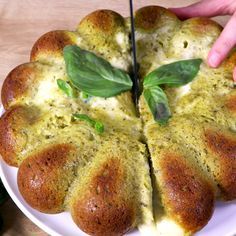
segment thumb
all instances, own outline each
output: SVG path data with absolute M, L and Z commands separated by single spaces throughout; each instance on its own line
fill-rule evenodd
M 173 12 L 181 19 L 185 19 L 193 17 L 201 16 L 206 17 L 212 17 L 218 15 L 223 15 L 227 14 L 227 9 L 226 11 L 227 5 L 228 4 L 224 3 L 226 1 L 218 0 L 205 0 L 201 1 L 185 7 L 175 8 L 168 8 Z

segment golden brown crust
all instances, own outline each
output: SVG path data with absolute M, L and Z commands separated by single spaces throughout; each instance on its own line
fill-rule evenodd
M 19 162 L 17 153 L 24 149 L 27 142 L 27 126 L 31 125 L 36 121 L 37 117 L 38 110 L 36 108 L 28 107 L 19 106 L 8 109 L 0 119 L 0 153 L 5 161 L 12 166 L 18 166 Z
M 182 22 L 182 26 L 176 31 L 170 42 L 168 49 L 168 53 L 169 57 L 176 57 L 180 60 L 184 59 L 199 58 L 203 59 L 205 61 L 207 60 L 207 56 L 211 47 L 220 34 L 222 29 L 220 25 L 213 21 L 209 19 L 200 17 L 192 18 Z
M 222 29 L 222 26 L 220 25 L 216 22 L 208 18 L 202 17 L 194 17 L 196 18 L 191 18 L 185 21 L 184 22 L 184 28 L 191 28 L 191 33 L 195 36 L 197 37 L 198 36 L 204 37 L 204 35 L 214 32 L 218 30 L 219 33 Z
M 229 111 L 235 114 L 236 114 L 236 94 L 233 95 L 228 97 L 226 101 L 226 106 L 228 110 L 229 108 Z
M 136 28 L 149 32 L 151 32 L 155 30 L 165 23 L 164 20 L 175 19 L 177 20 L 177 18 L 173 13 L 166 9 L 162 7 L 156 6 L 148 6 L 141 8 L 135 12 L 135 24 Z
M 88 21 L 96 28 L 104 32 L 108 32 L 112 29 L 113 13 L 112 11 L 102 10 L 98 10 L 100 11 L 96 11 L 84 18 L 81 22 L 82 25 L 83 23 L 83 21 Z
M 15 68 L 9 73 L 4 81 L 2 89 L 1 96 L 2 102 L 5 109 L 8 109 L 12 101 L 13 102 L 14 102 L 20 97 L 27 92 L 30 88 L 29 84 L 33 82 L 35 80 L 36 74 L 38 70 L 36 64 L 32 63 L 26 63 L 21 65 L 20 65 Z
M 216 180 L 219 182 L 219 186 L 221 190 L 223 193 L 224 198 L 227 200 L 231 200 L 236 198 L 236 135 L 232 135 L 232 136 L 225 134 L 221 133 L 221 132 L 209 129 L 208 128 L 205 132 L 205 138 L 207 145 L 208 149 L 209 148 L 213 155 L 217 156 L 218 162 L 219 160 L 219 165 L 218 167 L 219 169 L 215 175 Z
M 117 13 L 113 11 L 109 10 L 100 10 L 93 12 L 84 18 L 78 25 L 77 30 L 79 34 L 86 42 L 88 48 L 93 51 L 101 54 L 102 55 L 106 55 L 108 58 L 118 53 L 121 49 L 116 39 L 116 34 L 121 33 L 128 41 L 128 35 L 125 28 L 125 22 L 123 17 Z
M 181 156 L 175 153 L 165 153 L 160 162 L 160 169 L 162 173 L 161 184 L 163 185 L 162 188 L 163 203 L 166 208 L 167 214 L 173 218 L 188 232 L 195 232 L 203 227 L 209 220 L 213 212 L 214 206 L 214 191 L 210 183 L 206 180 L 200 175 L 199 170 L 197 170 L 192 166 L 187 163 Z
M 87 190 L 81 198 L 82 193 L 74 202 L 72 208 L 72 215 L 74 220 L 79 227 L 84 231 L 91 235 L 122 235 L 126 232 L 133 227 L 135 219 L 135 211 L 133 207 L 131 202 L 126 201 L 126 199 L 122 197 L 123 193 L 122 190 L 123 172 L 121 167 L 119 161 L 115 159 L 111 159 L 102 165 L 92 179 Z
M 236 53 L 235 49 L 234 49 L 227 58 L 223 61 L 222 66 L 223 67 L 229 71 L 231 74 L 232 72 L 232 71 L 236 65 Z
M 19 169 L 17 179 L 19 190 L 22 195 L 28 204 L 32 207 L 42 212 L 47 213 L 55 213 L 63 211 L 64 205 L 63 205 L 65 196 L 67 192 L 68 187 L 70 183 L 74 178 L 73 169 L 73 160 L 70 160 L 69 156 L 76 150 L 75 147 L 70 144 L 57 144 L 44 149 L 32 155 L 23 161 Z
M 30 60 L 31 61 L 35 61 L 39 59 L 38 56 L 40 54 L 44 54 L 56 56 L 62 56 L 63 49 L 66 45 L 70 45 L 75 44 L 75 36 L 73 32 L 66 31 L 60 30 L 56 30 L 58 31 L 51 31 L 41 36 L 35 43 L 31 51 Z
M 79 29 L 86 27 L 88 31 L 91 30 L 98 31 L 110 36 L 117 30 L 117 26 L 119 25 L 123 25 L 124 24 L 124 20 L 122 16 L 119 14 L 113 11 L 109 10 L 97 10 L 88 15 L 84 18 L 81 21 L 79 25 Z

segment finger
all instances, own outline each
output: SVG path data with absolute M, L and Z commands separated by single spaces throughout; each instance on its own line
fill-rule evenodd
M 236 68 L 235 66 L 233 73 L 233 78 L 236 83 Z
M 226 1 L 212 0 L 204 0 L 206 1 L 201 1 L 193 4 L 186 7 L 176 8 L 168 8 L 173 12 L 181 19 L 185 19 L 193 17 L 202 16 L 207 17 L 211 17 L 219 15 L 224 15 L 228 14 L 228 8 L 227 6 L 228 4 L 224 2 Z
M 225 27 L 218 39 L 217 39 L 209 53 L 208 58 L 208 62 L 209 66 L 214 67 L 218 67 L 220 64 L 226 57 L 231 49 L 235 46 L 236 42 L 236 12 L 235 12 Z

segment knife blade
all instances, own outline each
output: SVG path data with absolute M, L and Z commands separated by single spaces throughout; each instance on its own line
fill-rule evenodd
M 136 52 L 135 34 L 134 18 L 133 11 L 133 1 L 131 0 L 129 2 L 130 7 L 130 11 L 131 29 L 131 39 L 132 57 L 133 71 L 132 71 L 133 89 L 133 96 L 137 111 L 138 111 L 138 106 L 139 90 L 139 86 L 138 71 L 138 67 L 136 55 L 137 55 Z

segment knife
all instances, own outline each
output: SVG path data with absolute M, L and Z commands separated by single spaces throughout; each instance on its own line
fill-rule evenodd
M 134 100 L 136 107 L 136 108 L 138 112 L 138 107 L 139 89 L 138 71 L 137 59 L 136 56 L 136 52 L 135 35 L 134 17 L 133 12 L 133 1 L 131 0 L 129 2 L 130 7 L 130 11 L 131 27 L 131 39 L 132 55 L 132 59 L 133 69 L 132 73 L 133 87 L 133 92 Z

